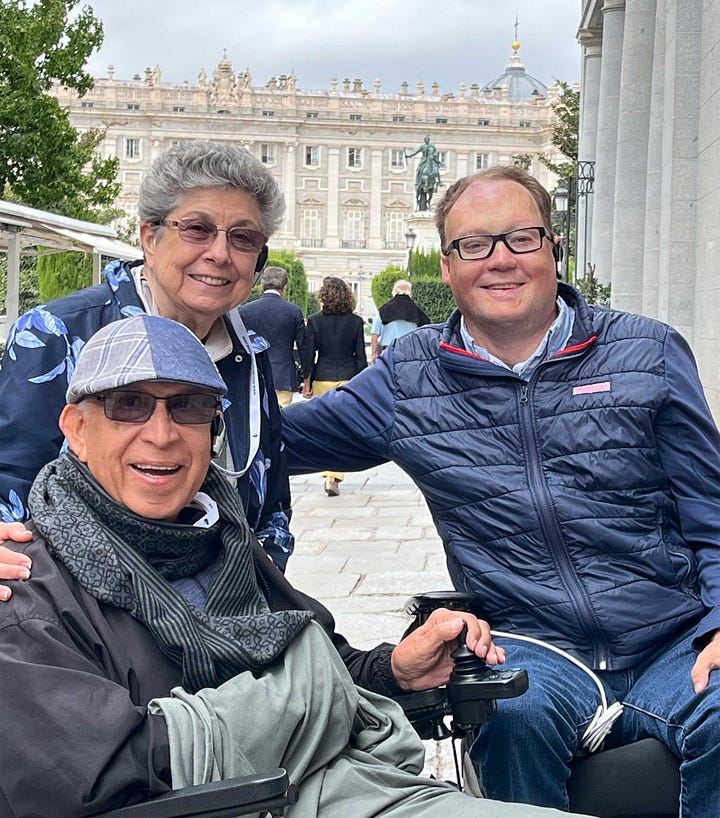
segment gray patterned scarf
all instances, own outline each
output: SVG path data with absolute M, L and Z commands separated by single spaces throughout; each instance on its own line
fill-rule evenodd
M 201 489 L 217 502 L 221 521 L 209 529 L 142 518 L 111 498 L 72 454 L 45 465 L 34 482 L 29 499 L 33 519 L 51 552 L 92 596 L 102 602 L 126 610 L 150 630 L 163 652 L 182 667 L 182 685 L 189 691 L 218 686 L 241 671 L 257 671 L 280 655 L 313 615 L 307 611 L 271 612 L 258 587 L 252 556 L 250 532 L 236 490 L 212 465 Z M 193 575 L 218 558 L 218 563 L 209 589 L 205 614 L 197 609 L 174 590 L 167 580 Z

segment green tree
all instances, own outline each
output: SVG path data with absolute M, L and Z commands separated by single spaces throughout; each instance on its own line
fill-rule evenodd
M 390 265 L 382 271 L 374 276 L 371 282 L 371 292 L 373 300 L 377 309 L 384 305 L 392 296 L 392 289 L 396 281 L 406 278 L 407 273 L 404 268 L 393 265 Z
M 525 170 L 529 172 L 532 162 L 532 155 L 527 153 L 518 153 L 512 155 L 512 161 L 513 165 L 520 167 Z
M 321 311 L 321 305 L 319 301 L 314 293 L 309 293 L 307 304 L 307 311 L 306 316 L 309 316 Z
M 575 285 L 580 291 L 588 303 L 609 307 L 611 304 L 611 284 L 603 284 L 595 279 L 595 264 L 588 263 L 587 275 L 581 279 L 576 280 Z
M 82 96 L 92 87 L 93 79 L 84 69 L 89 56 L 100 47 L 103 39 L 102 24 L 88 5 L 79 9 L 77 0 L 0 0 L 0 189 L 4 197 L 76 218 L 107 221 L 114 215 L 113 204 L 120 190 L 117 180 L 118 159 L 102 159 L 95 153 L 104 133 L 92 130 L 80 134 L 70 123 L 68 114 L 48 92 L 54 81 L 75 90 Z
M 37 259 L 37 275 L 40 303 L 46 303 L 92 285 L 93 256 L 87 253 L 79 252 L 66 252 L 42 256 Z
M 32 257 L 23 256 L 20 261 L 19 282 L 19 313 L 22 314 L 41 303 L 39 298 L 36 259 Z M 4 313 L 4 306 L 7 293 L 7 255 L 0 253 L 0 313 Z
M 441 281 L 440 250 L 424 253 L 420 250 L 417 254 L 417 267 L 423 274 L 416 274 L 416 253 L 413 254 L 412 293 L 413 300 L 423 309 L 433 322 L 443 322 L 456 306 L 450 288 Z M 390 299 L 393 286 L 397 280 L 407 278 L 407 272 L 404 268 L 391 265 L 373 278 L 371 286 L 373 299 L 378 309 Z
M 427 252 L 420 250 L 413 251 L 412 256 L 412 277 L 413 283 L 418 279 L 439 279 L 441 276 L 441 251 L 438 249 Z
M 424 279 L 420 280 L 413 280 L 413 299 L 434 323 L 444 322 L 456 306 L 452 292 L 449 286 L 437 279 Z
M 285 291 L 286 300 L 299 306 L 302 310 L 304 315 L 307 315 L 308 300 L 309 292 L 306 274 L 303 262 L 291 251 L 281 250 L 283 251 L 270 251 L 268 261 L 268 265 L 281 267 L 288 272 L 288 284 Z
M 541 162 L 552 171 L 561 179 L 575 177 L 578 155 L 580 91 L 572 88 L 565 82 L 556 80 L 561 92 L 558 99 L 553 106 L 554 112 L 558 120 L 552 130 L 552 143 L 568 161 L 557 163 L 552 162 L 542 154 L 539 158 Z

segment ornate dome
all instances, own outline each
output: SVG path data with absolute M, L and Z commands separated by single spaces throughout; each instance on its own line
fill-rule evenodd
M 521 43 L 516 39 L 512 42 L 513 54 L 504 72 L 484 87 L 488 89 L 498 89 L 507 86 L 509 99 L 528 99 L 538 95 L 547 96 L 547 86 L 537 79 L 527 73 L 518 53 Z

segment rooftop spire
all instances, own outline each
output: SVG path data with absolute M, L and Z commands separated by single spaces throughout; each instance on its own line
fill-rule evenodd
M 515 55 L 519 51 L 520 47 L 520 43 L 518 39 L 518 26 L 519 24 L 517 12 L 516 11 L 516 15 L 514 27 L 515 37 L 514 35 L 514 40 L 511 46 Z

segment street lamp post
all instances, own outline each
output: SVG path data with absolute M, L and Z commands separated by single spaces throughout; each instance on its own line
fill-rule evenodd
M 570 262 L 571 217 L 571 179 L 563 180 L 563 184 L 555 190 L 554 197 L 556 211 L 562 214 L 564 225 L 564 234 L 563 238 L 565 243 L 564 250 L 565 280 L 569 280 Z
M 407 273 L 408 279 L 410 279 L 412 270 L 412 254 L 417 235 L 413 229 L 409 228 L 405 234 L 406 246 L 408 250 Z
M 589 261 L 587 257 L 588 249 L 589 215 L 591 207 L 591 202 L 594 191 L 595 171 L 595 161 L 587 160 L 580 160 L 577 165 L 576 192 L 576 278 L 578 269 L 583 270 L 583 276 L 587 273 Z M 579 239 L 582 235 L 582 245 Z
M 363 288 L 363 281 L 364 273 L 363 268 L 361 263 L 358 267 L 357 276 L 357 302 L 359 309 L 360 314 L 364 317 L 363 302 L 363 296 L 362 292 Z

